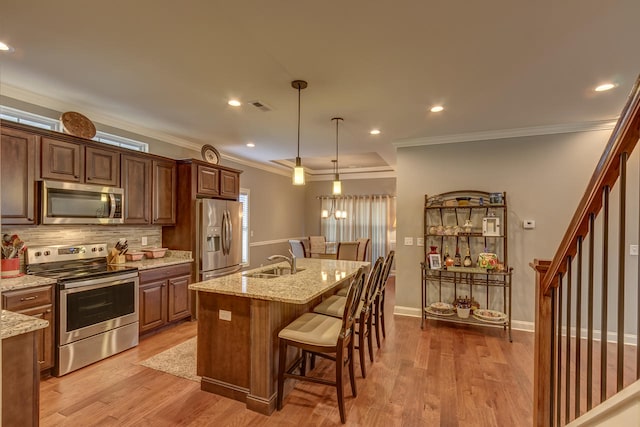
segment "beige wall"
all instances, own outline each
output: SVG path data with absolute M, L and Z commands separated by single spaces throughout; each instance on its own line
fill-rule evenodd
M 424 196 L 462 189 L 489 191 L 506 191 L 508 200 L 509 244 L 509 262 L 514 269 L 512 310 L 514 322 L 534 322 L 534 273 L 528 265 L 534 258 L 551 259 L 555 252 L 581 197 L 609 136 L 609 130 L 577 133 L 403 148 L 397 150 L 397 176 L 398 194 L 397 205 L 396 312 L 419 315 L 420 295 L 420 273 L 419 264 L 423 258 L 423 247 L 403 246 L 404 237 L 420 237 L 423 233 L 423 212 Z M 525 219 L 536 220 L 535 230 L 524 230 L 521 223 Z

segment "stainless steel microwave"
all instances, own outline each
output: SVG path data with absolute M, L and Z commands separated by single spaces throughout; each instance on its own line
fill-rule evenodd
M 42 224 L 120 224 L 124 222 L 123 216 L 124 190 L 120 188 L 43 180 L 42 189 Z

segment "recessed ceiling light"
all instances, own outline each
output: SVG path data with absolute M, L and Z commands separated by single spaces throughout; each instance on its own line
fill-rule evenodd
M 435 105 L 437 106 L 433 106 L 430 110 L 432 112 L 440 112 L 444 110 L 444 107 L 440 105 Z
M 251 142 L 250 142 L 246 144 L 246 146 L 251 148 L 255 147 L 255 144 Z
M 605 83 L 607 84 L 603 84 L 596 87 L 595 90 L 597 92 L 607 91 L 616 87 L 616 85 L 612 83 Z
M 0 41 L 0 51 L 2 51 L 13 52 L 14 50 L 12 47 L 8 45 L 3 42 Z
M 228 104 L 231 106 L 237 107 L 242 105 L 241 102 L 235 99 L 232 99 L 228 101 Z
M 382 132 L 378 129 L 372 129 L 370 132 L 371 135 L 378 135 Z

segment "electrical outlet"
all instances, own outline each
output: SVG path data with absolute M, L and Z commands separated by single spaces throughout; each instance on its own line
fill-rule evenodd
M 416 245 L 419 246 L 424 246 L 424 238 L 422 237 L 417 237 L 416 240 Z
M 141 238 L 141 244 L 142 246 L 146 246 L 148 242 L 147 243 L 147 238 L 148 237 L 144 236 L 142 237 Z
M 404 245 L 407 246 L 412 246 L 413 244 L 413 237 L 405 237 L 404 240 Z
M 219 318 L 220 320 L 231 321 L 231 311 L 223 310 L 219 310 Z
M 631 244 L 629 248 L 630 252 L 628 253 L 633 256 L 638 256 L 639 252 L 639 246 L 636 244 Z

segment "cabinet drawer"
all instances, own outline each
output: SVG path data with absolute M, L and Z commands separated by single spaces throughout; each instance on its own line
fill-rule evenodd
M 52 286 L 42 287 L 4 292 L 2 294 L 3 308 L 12 311 L 16 311 L 24 309 L 48 304 L 52 304 Z
M 141 270 L 139 274 L 140 284 L 141 284 L 153 281 L 162 280 L 173 277 L 184 275 L 191 275 L 191 263 L 182 263 L 184 264 L 179 264 L 162 267 L 142 271 Z

